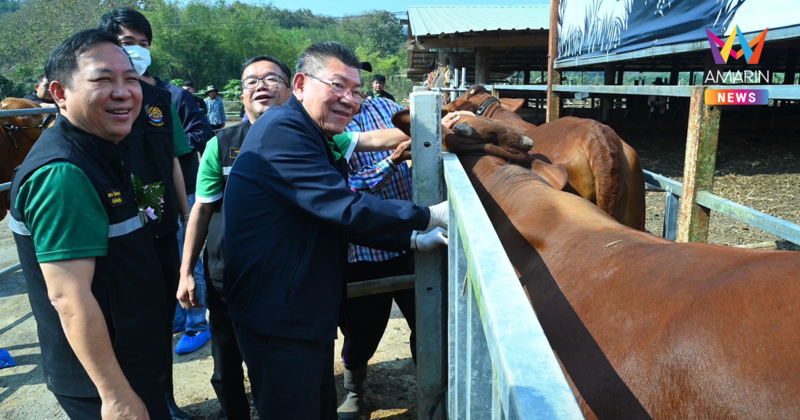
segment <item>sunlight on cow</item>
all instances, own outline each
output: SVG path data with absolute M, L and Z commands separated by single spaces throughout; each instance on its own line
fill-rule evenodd
M 800 297 L 800 255 L 794 252 L 753 250 L 695 243 L 680 244 L 623 226 L 589 202 L 559 189 L 568 183 L 568 170 L 536 160 L 531 171 L 493 157 L 459 156 L 515 269 L 576 396 L 586 418 L 741 418 L 800 418 L 800 311 L 796 310 Z
M 643 172 L 636 152 L 616 135 L 612 128 L 593 120 L 567 117 L 539 126 L 526 122 L 512 111 L 520 108 L 524 100 L 503 98 L 498 101 L 482 86 L 475 86 L 443 108 L 447 111 L 464 110 L 479 113 L 490 118 L 519 128 L 536 143 L 529 153 L 533 158 L 564 165 L 569 175 L 569 184 L 566 190 L 582 196 L 625 225 L 640 230 L 644 230 L 645 216 L 645 200 Z

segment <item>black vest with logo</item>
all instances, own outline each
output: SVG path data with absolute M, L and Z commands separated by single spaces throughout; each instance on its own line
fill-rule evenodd
M 109 229 L 107 256 L 95 257 L 95 267 L 91 290 L 104 316 L 113 350 L 123 372 L 134 390 L 157 385 L 157 378 L 164 369 L 163 355 L 170 350 L 171 343 L 167 331 L 171 326 L 166 314 L 163 280 L 153 242 L 153 237 L 143 229 L 129 171 L 122 163 L 121 154 L 125 148 L 91 135 L 77 128 L 64 117 L 59 115 L 54 126 L 44 132 L 14 176 L 11 189 L 11 224 L 28 290 L 31 306 L 36 319 L 46 382 L 49 389 L 57 394 L 75 397 L 98 397 L 97 390 L 72 350 L 64 334 L 58 314 L 50 302 L 46 285 L 26 222 L 15 206 L 20 187 L 37 169 L 51 162 L 66 161 L 80 168 L 92 184 L 108 216 Z M 63 189 L 68 193 L 70 186 L 64 184 Z
M 218 142 L 218 154 L 223 177 L 223 199 L 217 200 L 208 228 L 208 235 L 204 259 L 206 277 L 222 296 L 224 286 L 223 282 L 224 264 L 222 225 L 222 205 L 224 198 L 224 190 L 232 167 L 241 146 L 251 126 L 250 122 L 244 122 L 239 124 L 219 130 L 216 134 Z
M 173 158 L 174 154 L 173 131 L 173 123 L 171 109 L 171 95 L 169 91 L 151 85 L 140 81 L 143 95 L 142 108 L 132 127 L 131 133 L 123 139 L 122 144 L 129 149 L 130 153 L 123 157 L 124 163 L 131 172 L 141 178 L 143 184 L 148 185 L 158 182 L 163 182 L 165 189 L 161 220 L 156 220 L 146 224 L 147 229 L 157 236 L 175 235 L 178 230 L 178 208 L 176 190 L 173 177 Z

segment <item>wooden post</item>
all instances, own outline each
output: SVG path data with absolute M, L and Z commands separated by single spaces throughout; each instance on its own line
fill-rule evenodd
M 613 110 L 614 97 L 605 95 L 601 97 L 601 115 L 600 120 L 604 122 L 610 121 Z M 615 85 L 616 66 L 612 63 L 606 63 L 604 70 L 604 85 Z
M 702 190 L 711 192 L 713 188 L 720 118 L 720 112 L 718 107 L 705 105 L 705 86 L 692 87 L 683 182 L 683 194 L 681 199 L 676 242 L 707 242 L 710 210 L 699 206 L 696 202 L 698 192 Z
M 529 85 L 530 83 L 531 70 L 530 66 L 525 66 L 523 78 L 523 85 Z
M 490 71 L 491 47 L 478 47 L 476 50 L 476 77 L 475 84 L 489 84 Z
M 417 368 L 417 396 L 418 418 L 428 418 L 427 411 L 433 407 L 440 392 L 446 387 L 447 369 L 447 333 L 445 329 L 447 301 L 446 294 L 446 248 L 426 253 L 414 252 L 416 281 L 415 286 L 417 318 L 416 322 Z M 413 92 L 411 96 L 410 110 L 412 115 L 411 126 L 411 134 L 415 140 L 412 145 L 412 152 L 415 161 L 412 169 L 413 195 L 414 202 L 419 205 L 428 206 L 442 202 L 445 197 L 445 185 L 443 175 L 441 116 L 442 101 L 438 92 Z M 445 404 L 440 404 L 433 418 L 439 420 L 445 419 Z
M 559 18 L 558 13 L 560 0 L 552 0 L 551 5 L 549 29 L 548 58 L 548 72 L 547 105 L 546 122 L 550 122 L 559 118 L 561 99 L 553 90 L 554 86 L 560 84 L 561 72 L 554 69 L 554 64 L 557 54 L 558 42 L 558 26 Z
M 676 55 L 672 57 L 672 66 L 670 75 L 668 85 L 678 85 L 679 78 L 680 60 L 680 56 Z

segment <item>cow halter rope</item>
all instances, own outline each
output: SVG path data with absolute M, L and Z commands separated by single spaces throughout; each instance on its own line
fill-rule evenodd
M 499 99 L 493 97 L 493 98 L 489 100 L 482 105 L 476 110 L 475 115 L 480 116 L 482 116 L 490 105 L 496 102 L 499 103 Z
M 39 129 L 44 130 L 50 123 L 52 118 L 55 118 L 55 114 L 49 114 L 43 118 L 42 123 L 38 125 L 26 126 L 8 125 L 4 124 L 0 125 L 4 129 L 8 132 L 10 138 L 11 138 L 15 148 L 19 149 L 18 142 L 14 134 L 14 132 L 22 130 L 33 129 Z

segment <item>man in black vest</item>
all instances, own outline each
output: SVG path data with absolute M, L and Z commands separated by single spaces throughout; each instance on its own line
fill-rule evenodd
M 166 322 L 163 280 L 152 238 L 143 228 L 148 218 L 140 207 L 145 200 L 136 200 L 145 191 L 135 191 L 129 170 L 121 159 L 127 148 L 116 145 L 129 133 L 141 107 L 142 95 L 137 74 L 115 36 L 103 31 L 92 30 L 79 33 L 65 41 L 52 52 L 46 63 L 46 75 L 51 82 L 50 90 L 61 112 L 53 128 L 46 130 L 15 174 L 11 191 L 11 224 L 37 325 L 47 385 L 72 419 L 135 418 L 170 419 L 169 413 L 157 378 L 164 369 L 161 355 L 170 344 L 163 335 L 152 333 L 164 328 Z M 140 310 L 143 302 L 147 304 L 147 310 Z M 160 199 L 156 193 L 150 202 Z

